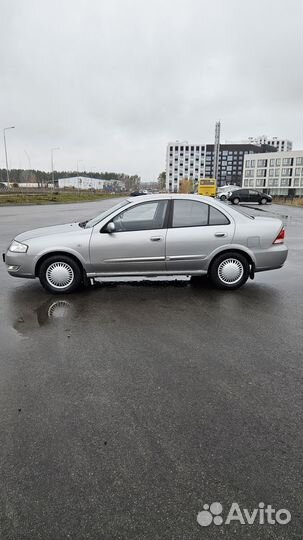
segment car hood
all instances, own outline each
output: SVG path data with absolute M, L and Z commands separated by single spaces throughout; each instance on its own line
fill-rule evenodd
M 75 230 L 79 233 L 87 229 L 80 228 L 78 222 L 72 223 L 60 225 L 44 227 L 31 230 L 20 234 L 15 237 L 15 241 L 23 242 L 30 239 L 39 237 L 46 236 L 62 234 L 72 232 Z

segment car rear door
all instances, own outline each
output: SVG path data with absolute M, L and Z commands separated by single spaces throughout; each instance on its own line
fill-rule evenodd
M 222 212 L 211 205 L 196 200 L 186 199 L 176 199 L 172 201 L 173 206 L 171 222 L 166 234 L 166 267 L 168 271 L 176 271 L 181 272 L 203 270 L 206 258 L 217 248 L 223 245 L 231 242 L 234 234 L 234 223 Z
M 165 270 L 165 241 L 167 229 L 165 223 L 168 200 L 162 200 L 149 201 L 137 204 L 120 212 L 113 219 L 109 218 L 115 225 L 115 232 L 107 233 L 105 225 L 100 229 L 100 225 L 95 226 L 90 240 L 90 271 L 99 274 L 136 274 L 152 272 L 160 272 Z
M 234 198 L 239 198 L 240 202 L 249 202 L 249 193 L 247 189 L 240 189 L 242 190 L 236 191 L 234 193 Z
M 256 203 L 258 202 L 260 197 L 258 191 L 251 189 L 249 191 L 249 202 Z

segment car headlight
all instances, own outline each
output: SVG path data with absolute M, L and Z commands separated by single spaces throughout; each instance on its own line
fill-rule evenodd
M 17 253 L 26 253 L 28 249 L 28 245 L 18 242 L 15 240 L 14 239 L 9 247 L 9 251 Z

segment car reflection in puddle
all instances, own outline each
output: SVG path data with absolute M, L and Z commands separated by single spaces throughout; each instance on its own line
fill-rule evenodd
M 59 299 L 52 302 L 48 302 L 41 305 L 36 311 L 37 315 L 37 319 L 40 326 L 42 326 L 52 321 L 60 320 L 72 316 L 73 307 L 72 303 L 63 299 Z
M 36 328 L 52 324 L 54 325 L 58 324 L 62 325 L 64 320 L 68 325 L 70 321 L 92 315 L 95 309 L 100 313 L 101 306 L 105 307 L 109 298 L 103 296 L 114 288 L 122 288 L 126 293 L 124 298 L 126 302 L 132 295 L 136 300 L 136 295 L 133 289 L 148 290 L 155 288 L 160 289 L 166 287 L 174 289 L 188 286 L 190 282 L 188 278 L 183 276 L 179 278 L 156 279 L 136 278 L 126 280 L 120 279 L 113 280 L 107 279 L 100 282 L 96 281 L 93 286 L 76 294 L 57 297 L 51 296 L 36 307 L 38 302 L 37 293 L 32 287 L 25 287 L 19 288 L 13 292 L 10 304 L 13 309 L 12 318 L 12 325 L 15 330 L 23 336 Z M 209 287 L 208 279 L 207 281 L 207 287 Z
M 27 307 L 26 310 L 23 309 L 20 316 L 13 322 L 13 328 L 23 335 L 27 333 L 28 331 L 51 323 L 55 323 L 64 319 L 71 319 L 75 310 L 75 305 L 71 302 L 65 299 L 58 299 L 54 300 L 53 298 L 42 303 L 38 308 L 34 309 Z

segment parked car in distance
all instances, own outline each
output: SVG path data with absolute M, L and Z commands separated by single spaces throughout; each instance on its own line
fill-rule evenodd
M 145 195 L 148 193 L 146 190 L 142 190 L 144 191 L 135 191 L 131 193 L 130 194 L 131 197 Z
M 258 191 L 254 189 L 238 189 L 229 194 L 228 199 L 231 202 L 236 205 L 242 202 L 249 203 L 256 203 L 264 205 L 272 202 L 272 197 L 265 193 Z
M 282 267 L 287 257 L 288 250 L 284 243 L 284 229 L 281 219 L 261 216 L 251 217 L 215 199 L 198 195 L 160 194 L 126 199 L 90 220 L 36 229 L 20 234 L 14 238 L 3 257 L 10 275 L 17 277 L 30 278 L 38 277 L 43 287 L 51 293 L 68 293 L 74 291 L 88 278 L 122 276 L 162 276 L 173 275 L 208 276 L 215 286 L 222 289 L 236 289 L 243 285 L 254 273 Z
M 239 186 L 235 185 L 227 185 L 223 186 L 220 186 L 218 189 L 216 197 L 222 201 L 226 201 L 228 197 L 233 191 L 238 190 L 239 190 Z

